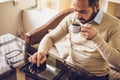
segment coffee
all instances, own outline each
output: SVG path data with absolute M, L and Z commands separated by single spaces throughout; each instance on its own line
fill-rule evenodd
M 82 26 L 79 24 L 71 24 L 74 26 Z
M 74 33 L 76 33 L 80 32 L 80 27 L 81 25 L 76 23 L 72 23 L 70 26 L 70 31 Z

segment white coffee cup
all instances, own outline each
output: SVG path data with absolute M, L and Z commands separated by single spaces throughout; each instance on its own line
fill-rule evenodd
M 80 28 L 81 30 L 80 26 L 82 26 L 78 23 L 71 23 L 70 26 L 70 31 L 74 33 L 76 33 L 80 32 Z

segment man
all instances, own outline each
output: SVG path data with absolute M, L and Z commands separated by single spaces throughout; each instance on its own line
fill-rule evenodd
M 120 34 L 120 21 L 116 18 L 110 15 L 103 12 L 99 9 L 99 0 L 73 0 L 73 5 L 75 10 L 74 13 L 73 13 L 69 15 L 61 22 L 59 26 L 54 29 L 53 31 L 46 35 L 40 43 L 39 47 L 38 52 L 29 58 L 29 61 L 33 63 L 37 63 L 37 66 L 39 66 L 44 62 L 45 62 L 47 58 L 46 57 L 47 52 L 48 52 L 55 42 L 56 42 L 68 33 L 70 34 L 71 39 L 71 47 L 70 54 L 67 59 L 67 60 L 73 64 L 74 64 L 80 68 L 82 68 L 87 71 L 97 76 L 98 77 L 93 77 L 92 80 L 109 80 L 109 67 L 108 63 L 116 67 L 120 67 Z M 74 33 L 70 31 L 70 24 L 73 22 L 75 22 L 78 21 L 84 25 L 82 26 L 81 27 L 81 31 L 77 33 Z M 76 80 L 80 80 L 78 77 Z M 89 79 L 84 79 L 87 80 L 91 80 Z M 72 73 L 71 76 L 73 76 Z

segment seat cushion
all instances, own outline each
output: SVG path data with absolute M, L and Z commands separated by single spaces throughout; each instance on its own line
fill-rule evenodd
M 60 56 L 60 58 L 65 59 L 68 57 L 70 48 L 69 35 L 68 33 L 67 35 L 60 40 L 54 44 L 56 48 L 57 49 Z
M 51 48 L 48 53 L 60 58 L 61 58 L 59 53 L 55 46 Z M 37 49 L 38 49 L 39 44 L 35 44 L 35 45 L 31 47 L 33 47 Z
M 50 49 L 49 53 L 54 55 L 62 59 L 66 59 L 68 57 L 70 48 L 69 35 L 68 33 L 67 35 L 55 43 L 53 47 Z M 39 44 L 33 44 L 35 45 L 31 47 L 33 47 L 37 49 L 38 49 Z
M 52 47 L 49 51 L 48 53 L 56 56 L 56 57 L 60 57 L 60 55 L 58 51 L 55 47 Z

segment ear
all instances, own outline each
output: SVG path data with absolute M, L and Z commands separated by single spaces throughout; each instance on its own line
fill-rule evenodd
M 97 12 L 99 9 L 99 3 L 98 1 L 94 7 L 95 12 Z
M 96 9 L 99 9 L 99 2 L 97 2 L 96 5 Z

